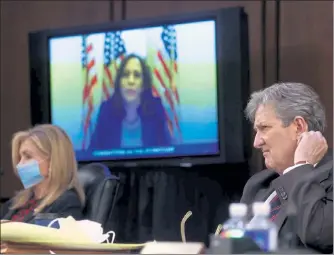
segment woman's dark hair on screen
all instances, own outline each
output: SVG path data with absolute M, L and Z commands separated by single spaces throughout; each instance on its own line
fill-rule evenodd
M 142 68 L 142 87 L 143 89 L 140 96 L 140 105 L 143 111 L 142 113 L 145 114 L 150 113 L 150 106 L 154 98 L 152 92 L 152 76 L 151 72 L 144 59 L 139 56 L 135 54 L 128 54 L 122 61 L 117 72 L 115 82 L 115 90 L 112 96 L 114 105 L 122 115 L 125 115 L 124 102 L 120 92 L 121 86 L 121 79 L 124 73 L 125 67 L 129 60 L 134 58 L 138 59 Z
M 121 79 L 125 70 L 125 67 L 130 59 L 134 58 L 138 59 L 142 68 L 142 88 L 140 96 L 140 104 L 137 111 L 142 120 L 142 136 L 143 146 L 149 147 L 156 146 L 167 146 L 171 144 L 171 138 L 169 133 L 167 130 L 167 121 L 164 107 L 160 98 L 155 98 L 152 93 L 152 80 L 151 73 L 144 59 L 134 54 L 130 54 L 124 58 L 119 67 L 115 80 L 115 89 L 112 96 L 101 104 L 99 115 L 94 133 L 91 138 L 91 142 L 89 146 L 89 150 L 108 150 L 114 148 L 120 148 L 121 144 L 122 125 L 122 121 L 126 114 L 125 101 L 121 93 Z

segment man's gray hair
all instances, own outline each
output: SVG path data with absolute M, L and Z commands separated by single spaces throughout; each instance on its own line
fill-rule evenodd
M 290 125 L 296 116 L 300 116 L 304 118 L 308 125 L 309 131 L 319 131 L 324 132 L 326 124 L 325 110 L 318 95 L 311 87 L 301 83 L 287 83 L 277 83 L 260 91 L 252 93 L 249 101 L 245 110 L 246 117 L 254 124 L 256 111 L 260 105 L 271 105 L 274 107 L 277 117 L 283 122 L 284 126 Z

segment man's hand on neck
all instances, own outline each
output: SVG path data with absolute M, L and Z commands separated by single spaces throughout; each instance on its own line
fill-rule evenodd
M 297 146 L 294 157 L 294 165 L 303 163 L 306 164 L 310 164 L 314 165 L 318 163 L 324 156 L 326 153 L 328 149 L 328 145 L 326 140 L 320 132 L 309 131 L 311 132 L 306 132 L 302 134 L 301 138 Z

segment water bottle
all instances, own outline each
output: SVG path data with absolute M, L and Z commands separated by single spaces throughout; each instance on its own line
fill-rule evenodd
M 222 231 L 220 235 L 223 238 L 241 238 L 244 236 L 246 223 L 247 205 L 242 203 L 231 203 L 229 207 L 229 214 L 230 218 L 224 223 L 222 227 Z
M 261 202 L 257 202 L 253 204 L 252 208 L 254 216 L 252 220 L 246 225 L 246 230 L 245 235 L 252 239 L 263 251 L 268 252 L 275 251 L 277 248 L 277 227 L 273 222 L 269 220 L 270 210 L 271 209 L 269 204 Z

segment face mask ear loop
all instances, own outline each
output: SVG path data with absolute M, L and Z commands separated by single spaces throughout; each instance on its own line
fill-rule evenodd
M 52 220 L 48 225 L 47 227 L 51 227 L 56 221 L 59 221 L 59 218 L 55 218 L 57 219 Z
M 116 235 L 114 231 L 109 231 L 105 234 L 108 234 L 110 237 L 110 234 L 112 234 L 112 238 L 110 243 L 114 243 L 114 242 Z M 107 243 L 109 243 L 109 236 L 107 239 Z

